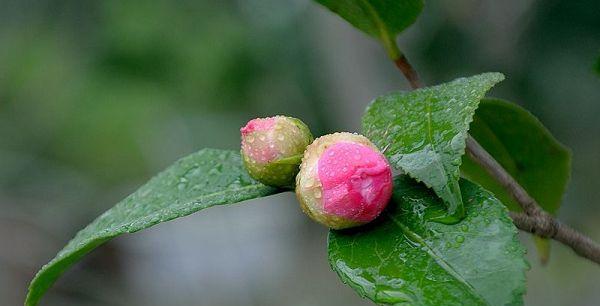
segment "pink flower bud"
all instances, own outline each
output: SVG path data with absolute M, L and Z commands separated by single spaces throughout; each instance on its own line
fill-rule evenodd
M 316 221 L 334 229 L 341 229 L 361 225 L 372 221 L 384 210 L 392 194 L 392 173 L 388 161 L 370 141 L 362 135 L 347 133 L 336 133 L 319 137 L 306 149 L 296 181 L 296 194 L 303 210 L 307 215 Z
M 242 141 L 241 146 L 241 153 L 246 168 L 251 176 L 264 184 L 280 187 L 291 187 L 294 183 L 295 176 L 298 172 L 302 154 L 307 146 L 312 142 L 313 138 L 307 126 L 299 119 L 283 116 L 267 117 L 250 120 L 241 130 Z

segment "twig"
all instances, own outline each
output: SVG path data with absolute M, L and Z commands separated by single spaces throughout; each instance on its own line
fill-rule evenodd
M 525 213 L 528 215 L 533 216 L 541 214 L 543 210 L 537 203 L 517 181 L 473 138 L 474 137 L 468 136 L 466 140 L 467 154 L 477 163 L 481 166 L 499 183 L 503 186 L 520 205 Z
M 401 54 L 399 58 L 395 59 L 394 62 L 396 66 L 404 75 L 409 82 L 413 89 L 419 88 L 424 86 L 423 85 L 420 80 L 418 74 L 412 66 L 408 61 L 404 54 Z
M 513 177 L 472 137 L 468 136 L 466 142 L 466 150 L 469 157 L 483 168 L 499 183 L 504 187 L 521 207 L 525 213 L 510 213 L 513 223 L 520 229 L 541 237 L 554 239 L 572 248 L 575 253 L 600 265 L 600 246 L 590 238 L 579 232 L 567 225 L 562 223 L 541 208 L 541 207 Z M 416 71 L 404 55 L 393 61 L 411 85 L 414 90 L 423 86 Z
M 572 248 L 575 253 L 600 265 L 600 246 L 589 238 L 567 225 L 557 220 L 550 215 L 546 213 L 540 216 L 530 216 L 524 213 L 509 212 L 514 224 L 520 229 L 524 231 L 530 232 L 541 237 L 554 239 Z

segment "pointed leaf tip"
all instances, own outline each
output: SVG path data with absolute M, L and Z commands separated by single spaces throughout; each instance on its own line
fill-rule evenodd
M 50 287 L 66 270 L 95 248 L 114 237 L 126 233 L 132 233 L 166 221 L 185 216 L 211 206 L 235 203 L 276 193 L 278 189 L 263 185 L 250 177 L 243 167 L 239 153 L 231 151 L 205 149 L 181 159 L 141 187 L 135 192 L 104 213 L 76 235 L 48 264 L 44 265 L 31 282 L 25 301 L 25 306 L 35 306 Z

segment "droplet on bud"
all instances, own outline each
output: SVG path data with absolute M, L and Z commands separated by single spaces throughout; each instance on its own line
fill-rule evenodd
M 278 187 L 292 187 L 304 149 L 312 142 L 313 137 L 308 128 L 301 120 L 295 118 L 283 116 L 275 116 L 266 118 L 259 118 L 251 120 L 240 130 L 242 139 L 241 146 L 241 153 L 246 168 L 252 177 L 265 184 Z
M 387 160 L 371 142 L 364 136 L 348 133 L 335 133 L 318 138 L 306 149 L 299 173 L 296 178 L 296 194 L 303 210 L 307 215 L 316 221 L 334 229 L 341 229 L 361 225 L 372 221 L 381 213 L 388 203 L 392 193 L 392 175 L 391 168 Z

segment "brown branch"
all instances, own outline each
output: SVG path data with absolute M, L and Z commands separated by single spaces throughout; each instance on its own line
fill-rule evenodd
M 550 238 L 559 241 L 572 248 L 575 253 L 600 265 L 600 246 L 588 237 L 578 232 L 569 226 L 557 220 L 550 215 L 545 213 L 539 216 L 530 216 L 524 213 L 509 212 L 514 224 L 520 229 L 534 234 L 544 238 Z
M 408 61 L 406 57 L 402 53 L 399 58 L 394 60 L 396 66 L 403 74 L 409 82 L 412 88 L 414 89 L 418 88 L 423 87 L 417 72 Z
M 541 208 L 541 207 L 513 177 L 471 136 L 468 136 L 466 142 L 466 150 L 469 157 L 483 168 L 499 183 L 504 187 L 521 207 L 525 213 L 510 213 L 514 224 L 520 229 L 541 237 L 554 239 L 572 248 L 575 253 L 600 265 L 600 246 L 591 239 L 567 225 L 562 223 Z M 412 88 L 416 89 L 423 86 L 416 71 L 403 54 L 401 57 L 393 61 L 409 82 Z
M 557 240 L 570 247 L 579 255 L 600 265 L 600 246 L 588 237 L 578 232 L 567 225 L 562 223 L 541 208 L 541 207 L 527 192 L 474 138 L 470 136 L 466 140 L 467 146 L 467 153 L 471 159 L 481 166 L 499 183 L 506 189 L 522 208 L 525 213 L 510 213 L 515 225 L 520 229 L 544 238 L 549 238 Z
M 521 207 L 526 214 L 532 216 L 539 215 L 544 211 L 537 203 L 517 181 L 473 138 L 474 137 L 468 136 L 466 142 L 467 154 L 477 163 L 481 166 L 499 183 L 504 187 Z

